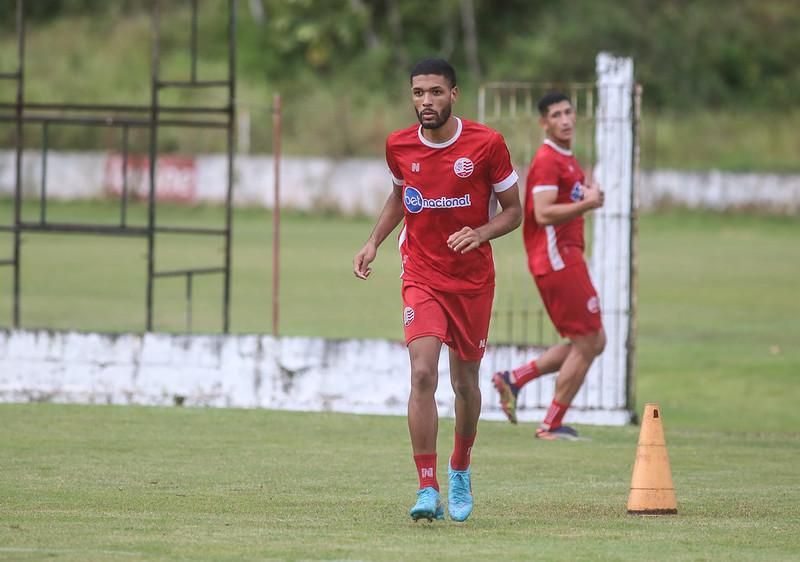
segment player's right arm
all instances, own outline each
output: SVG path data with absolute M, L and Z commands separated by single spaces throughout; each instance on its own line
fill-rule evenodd
M 371 272 L 369 265 L 376 257 L 378 248 L 385 239 L 397 226 L 403 218 L 404 214 L 402 203 L 402 187 L 393 183 L 393 189 L 386 202 L 372 232 L 363 247 L 355 256 L 353 260 L 353 270 L 356 277 L 360 279 L 367 279 Z
M 533 189 L 534 205 L 534 218 L 539 225 L 557 225 L 571 220 L 603 205 L 604 195 L 598 184 L 593 182 L 582 186 L 583 196 L 580 201 L 568 203 L 556 203 L 558 193 L 556 189 L 537 190 L 535 185 Z

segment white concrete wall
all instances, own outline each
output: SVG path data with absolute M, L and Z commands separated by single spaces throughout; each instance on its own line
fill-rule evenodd
M 256 408 L 404 415 L 410 387 L 407 349 L 403 343 L 380 340 L 335 340 L 247 335 L 185 336 L 149 333 L 116 335 L 89 333 L 36 331 L 0 331 L 0 402 L 24 402 L 37 401 L 94 404 L 126 404 Z M 630 413 L 607 392 L 593 392 L 597 381 L 588 381 L 567 419 L 573 423 L 622 424 L 630 422 Z M 497 397 L 490 380 L 493 370 L 519 364 L 538 355 L 539 349 L 511 347 L 490 347 L 482 365 L 483 419 L 505 419 L 497 404 Z M 521 396 L 520 419 L 526 421 L 541 420 L 553 396 L 553 377 L 545 377 L 527 386 Z M 441 416 L 453 416 L 454 409 L 445 349 L 440 359 L 440 380 L 436 398 Z
M 754 174 L 718 172 L 687 172 L 668 170 L 657 170 L 641 173 L 640 198 L 641 208 L 646 209 L 665 203 L 717 210 L 756 207 L 775 212 L 797 214 L 800 210 L 800 174 Z M 389 174 L 383 159 L 345 159 L 284 157 L 281 163 L 281 197 L 283 207 L 302 210 L 325 209 L 376 215 L 383 205 L 391 186 Z M 47 164 L 47 192 L 55 199 L 99 198 L 110 192 L 109 154 L 93 152 L 50 152 Z M 274 198 L 274 172 L 272 156 L 243 156 L 236 157 L 234 200 L 237 205 L 258 205 L 271 208 Z M 195 184 L 190 200 L 223 202 L 227 169 L 224 155 L 200 155 L 195 158 Z M 39 152 L 26 152 L 23 161 L 23 186 L 26 196 L 35 196 L 39 192 L 42 174 L 42 161 Z M 14 151 L 0 151 L 0 194 L 7 195 L 14 193 Z M 147 181 L 140 177 L 129 177 L 129 182 Z

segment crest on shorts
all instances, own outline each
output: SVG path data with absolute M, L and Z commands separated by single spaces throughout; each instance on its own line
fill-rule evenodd
M 465 157 L 461 157 L 455 161 L 453 168 L 454 172 L 458 177 L 462 178 L 466 178 L 471 176 L 474 170 L 474 163 L 470 159 Z
M 599 312 L 600 308 L 599 304 L 599 300 L 597 296 L 593 296 L 588 299 L 587 304 L 587 308 L 590 313 L 595 314 Z
M 404 326 L 409 326 L 413 322 L 415 314 L 413 308 L 409 307 L 405 307 L 403 315 Z

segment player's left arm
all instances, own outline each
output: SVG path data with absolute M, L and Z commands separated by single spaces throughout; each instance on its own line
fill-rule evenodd
M 510 187 L 495 194 L 502 208 L 501 212 L 494 216 L 489 222 L 475 229 L 466 226 L 449 236 L 447 243 L 452 250 L 463 254 L 473 250 L 488 241 L 506 234 L 517 228 L 521 224 L 522 212 L 518 186 L 516 182 Z

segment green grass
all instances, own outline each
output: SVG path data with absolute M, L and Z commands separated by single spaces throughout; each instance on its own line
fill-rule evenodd
M 741 431 L 783 431 L 800 428 L 800 418 L 794 402 L 798 394 L 800 311 L 796 280 L 800 269 L 800 248 L 793 242 L 800 233 L 800 219 L 677 212 L 643 217 L 641 221 L 639 281 L 637 397 L 639 401 L 661 401 L 661 406 L 679 417 L 681 428 L 711 427 Z
M 642 120 L 641 143 L 642 167 L 646 169 L 666 168 L 684 170 L 706 171 L 712 169 L 736 172 L 790 172 L 797 173 L 800 169 L 800 162 L 796 156 L 800 151 L 800 136 L 796 133 L 800 125 L 800 111 L 776 112 L 745 110 L 740 111 L 728 110 L 701 110 L 683 113 L 673 112 L 658 113 L 646 110 Z
M 796 464 L 800 449 L 800 419 L 796 408 L 800 354 L 797 342 L 800 303 L 796 295 L 800 225 L 796 218 L 675 211 L 643 216 L 640 221 L 637 362 L 637 412 L 647 400 L 661 405 L 679 506 L 679 516 L 653 519 L 626 516 L 625 509 L 638 428 L 581 427 L 591 441 L 567 444 L 535 442 L 531 426 L 481 422 L 474 458 L 477 509 L 467 525 L 411 523 L 406 516 L 416 486 L 404 418 L 211 409 L 69 406 L 46 404 L 0 405 L 0 560 L 173 560 L 418 559 L 421 550 L 441 559 L 639 560 L 648 558 L 686 560 L 791 560 L 800 548 Z M 373 277 L 366 283 L 353 279 L 349 261 L 371 228 L 373 220 L 287 214 L 283 222 L 282 333 L 334 337 L 400 337 L 397 256 L 390 240 L 379 254 Z M 143 322 L 144 241 L 27 234 L 23 246 L 23 320 L 26 326 L 140 329 Z M 271 225 L 268 212 L 250 209 L 235 212 L 233 320 L 235 332 L 270 331 Z M 496 244 L 500 309 L 520 303 L 532 286 L 518 260 L 523 250 L 516 234 Z M 164 239 L 157 255 L 161 268 L 203 264 L 220 258 L 219 244 L 206 238 Z M 183 320 L 182 287 L 157 287 L 159 326 L 180 331 Z M 52 220 L 114 220 L 114 206 L 98 202 L 53 205 Z M 219 223 L 220 209 L 163 206 L 158 219 L 169 224 Z M 218 328 L 219 293 L 210 288 L 195 312 L 210 332 Z M 9 267 L 1 269 L 0 320 L 10 321 Z M 440 474 L 450 445 L 452 420 L 441 421 Z M 10 256 L 10 236 L 3 235 L 1 250 Z M 138 207 L 129 220 L 140 225 L 144 215 Z M 4 201 L 0 215 L 6 224 L 11 207 Z M 493 329 L 495 339 L 504 333 L 502 318 Z
M 675 416 L 676 428 L 687 429 L 781 432 L 800 424 L 795 405 L 800 356 L 796 335 L 800 330 L 800 304 L 795 283 L 800 269 L 800 220 L 793 218 L 677 211 L 645 215 L 640 219 L 636 367 L 637 410 L 646 401 L 658 402 Z M 282 222 L 280 334 L 304 336 L 401 339 L 398 257 L 393 237 L 383 244 L 369 281 L 355 280 L 350 260 L 372 228 L 373 219 L 286 214 Z M 146 249 L 145 240 L 28 234 L 23 237 L 21 317 L 23 327 L 115 331 L 142 331 L 145 319 Z M 268 211 L 246 209 L 235 211 L 230 328 L 236 333 L 269 333 L 271 329 L 271 223 Z M 493 342 L 523 341 L 520 308 L 529 308 L 528 337 L 536 333 L 538 298 L 525 267 L 518 232 L 495 242 L 498 276 L 497 315 L 490 335 Z M 222 264 L 221 242 L 204 237 L 168 237 L 157 240 L 157 268 L 217 265 Z M 182 332 L 186 322 L 185 284 L 179 280 L 157 280 L 155 287 L 155 329 Z M 219 275 L 194 282 L 193 331 L 218 332 L 221 328 L 221 284 Z M 107 202 L 55 204 L 48 213 L 53 220 L 114 221 L 117 209 Z M 214 207 L 183 208 L 165 205 L 157 216 L 161 224 L 221 224 L 222 212 Z M 0 325 L 11 325 L 11 268 L 0 268 Z M 0 258 L 12 255 L 11 235 L 1 234 Z M 0 201 L 0 220 L 9 221 L 10 205 Z M 142 225 L 143 209 L 135 208 L 129 221 Z M 555 340 L 546 318 L 545 344 Z M 508 310 L 518 311 L 510 323 Z M 35 216 L 35 209 L 26 209 L 26 216 Z
M 118 560 L 296 560 L 300 559 L 417 560 L 423 557 L 445 560 L 791 560 L 800 549 L 796 460 L 800 451 L 800 436 L 674 430 L 668 409 L 664 415 L 672 471 L 679 504 L 678 516 L 655 518 L 627 516 L 626 507 L 638 428 L 583 428 L 593 440 L 579 443 L 542 443 L 532 439 L 532 426 L 481 422 L 473 459 L 476 508 L 469 522 L 412 523 L 406 515 L 416 484 L 404 418 L 211 409 L 30 405 L 0 405 L 3 454 L 0 458 L 0 560 L 17 561 L 50 559 L 82 562 Z M 451 442 L 452 424 L 448 419 L 440 427 L 440 474 Z

